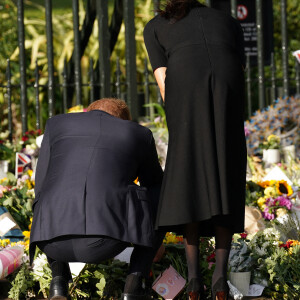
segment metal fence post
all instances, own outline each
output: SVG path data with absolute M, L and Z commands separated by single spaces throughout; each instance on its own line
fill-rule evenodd
M 40 112 L 39 95 L 39 74 L 38 63 L 36 59 L 35 66 L 35 81 L 34 85 L 35 91 L 35 105 L 36 123 L 36 129 L 40 129 Z M 50 118 L 50 115 L 49 116 Z
M 300 63 L 296 60 L 298 59 L 295 59 L 295 63 L 296 75 L 295 79 L 296 83 L 296 91 L 297 95 L 300 95 Z
M 289 96 L 289 78 L 288 57 L 288 50 L 287 29 L 287 5 L 286 0 L 281 0 L 281 25 L 282 45 L 282 57 L 283 77 L 283 96 Z
M 126 53 L 126 72 L 127 94 L 127 99 L 128 105 L 131 111 L 132 119 L 137 120 L 139 116 L 138 113 L 137 89 L 136 58 L 135 30 L 134 0 L 124 0 L 124 15 L 125 31 Z
M 150 102 L 150 98 L 149 83 L 149 77 L 148 62 L 146 57 L 144 60 L 144 73 L 145 79 L 144 83 L 145 95 L 145 104 L 147 104 L 147 106 Z M 153 117 L 151 113 L 150 107 L 146 107 L 146 115 L 151 117 L 149 118 L 153 119 L 151 118 Z
M 154 12 L 155 15 L 159 14 L 157 12 L 157 11 L 160 7 L 160 0 L 153 0 Z
M 53 54 L 53 40 L 52 19 L 52 0 L 45 0 L 45 9 L 46 25 L 47 47 L 48 72 L 48 115 L 50 119 L 53 116 L 54 112 L 54 89 L 53 91 L 54 85 L 54 75 Z
M 277 98 L 277 94 L 276 79 L 276 68 L 274 56 L 274 54 L 272 51 L 271 56 L 271 92 L 272 100 L 275 100 Z
M 80 41 L 79 20 L 79 11 L 78 0 L 74 0 L 72 1 L 73 21 L 74 41 L 74 51 L 75 73 L 74 71 L 75 77 L 75 81 L 76 101 L 76 105 L 80 105 L 82 102 L 81 80 L 81 60 Z
M 94 59 L 90 58 L 89 67 L 89 71 L 90 81 L 89 85 L 90 89 L 90 95 L 89 104 L 90 104 L 95 101 L 95 91 L 94 84 L 95 86 L 94 77 L 93 60 Z
M 247 90 L 247 94 L 248 112 L 248 117 L 250 120 L 250 118 L 252 114 L 252 100 L 251 83 L 251 72 L 250 59 L 250 55 L 248 52 L 247 56 L 246 65 L 246 76 Z
M 207 0 L 205 1 L 207 6 L 210 7 L 212 6 L 212 0 Z
M 7 83 L 7 88 L 6 92 L 8 107 L 8 124 L 9 136 L 9 140 L 12 141 L 12 115 L 11 98 L 11 76 L 10 61 L 8 58 L 7 61 L 6 75 Z
M 24 7 L 23 0 L 17 0 L 17 12 L 18 34 L 19 57 L 20 73 L 20 83 L 21 91 L 20 95 L 21 107 L 22 132 L 23 136 L 27 130 L 28 127 L 27 122 L 27 92 L 26 73 L 25 50 L 25 41 L 24 18 Z
M 259 95 L 259 107 L 260 109 L 264 108 L 266 104 L 265 97 L 265 85 L 264 78 L 265 80 L 264 71 L 264 52 L 263 31 L 263 21 L 262 4 L 262 0 L 256 0 L 256 17 L 257 35 L 258 61 L 258 73 Z
M 119 57 L 117 57 L 116 64 L 116 80 L 115 84 L 116 88 L 116 92 L 117 98 L 120 98 L 121 96 L 121 77 L 120 62 Z
M 68 108 L 67 101 L 68 96 L 67 89 L 67 63 L 65 58 L 64 60 L 64 66 L 62 76 L 63 74 L 63 81 L 62 85 L 63 91 L 63 112 L 66 113 L 67 113 Z
M 110 97 L 110 47 L 109 42 L 110 44 L 110 39 L 108 25 L 108 0 L 97 0 L 96 5 L 98 20 L 98 28 L 99 50 L 99 69 L 100 81 L 101 97 Z
M 237 18 L 237 0 L 231 0 L 231 13 L 232 17 Z

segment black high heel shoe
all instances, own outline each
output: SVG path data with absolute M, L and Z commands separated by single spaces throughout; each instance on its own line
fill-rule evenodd
M 227 283 L 227 280 L 223 277 L 222 277 L 217 280 L 217 281 L 212 287 L 212 300 L 228 300 L 229 298 L 229 287 Z
M 204 285 L 201 278 L 192 278 L 188 284 L 187 289 L 187 299 L 190 300 L 199 300 L 204 299 Z

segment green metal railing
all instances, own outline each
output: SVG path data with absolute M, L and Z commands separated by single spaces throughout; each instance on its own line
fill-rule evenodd
M 0 89 L 6 94 L 8 109 L 8 129 L 12 138 L 12 113 L 11 109 L 12 97 L 12 89 L 20 89 L 20 101 L 22 128 L 23 134 L 27 129 L 27 87 L 33 87 L 35 92 L 35 104 L 36 128 L 41 128 L 39 96 L 41 89 L 47 90 L 48 99 L 48 116 L 53 117 L 55 105 L 54 90 L 62 90 L 62 102 L 63 112 L 66 112 L 70 104 L 70 90 L 75 89 L 76 104 L 82 104 L 82 88 L 89 88 L 89 104 L 100 97 L 115 96 L 121 98 L 126 92 L 126 100 L 132 113 L 133 119 L 137 120 L 141 113 L 140 97 L 138 90 L 143 91 L 144 97 L 144 103 L 151 103 L 150 96 L 157 95 L 155 101 L 162 102 L 159 90 L 154 81 L 150 81 L 150 73 L 147 67 L 148 63 L 145 58 L 143 81 L 137 83 L 136 49 L 134 7 L 134 0 L 115 0 L 114 12 L 109 27 L 108 0 L 87 0 L 86 6 L 87 14 L 86 26 L 91 30 L 96 17 L 98 21 L 99 59 L 94 69 L 94 61 L 90 57 L 89 66 L 88 83 L 83 84 L 80 63 L 84 48 L 89 39 L 79 30 L 79 13 L 78 0 L 72 0 L 74 40 L 74 53 L 69 62 L 65 61 L 63 71 L 61 83 L 56 83 L 54 77 L 55 72 L 53 62 L 52 0 L 45 0 L 45 9 L 48 69 L 48 83 L 44 85 L 39 84 L 39 67 L 36 61 L 34 84 L 28 84 L 25 62 L 24 9 L 23 0 L 17 0 L 18 20 L 18 34 L 20 81 L 20 85 L 13 85 L 11 81 L 11 71 L 10 60 L 7 61 L 6 84 L 0 85 Z M 253 85 L 258 85 L 258 108 L 263 109 L 266 105 L 266 84 L 270 85 L 270 93 L 272 100 L 277 98 L 279 84 L 283 87 L 283 96 L 289 96 L 291 84 L 295 87 L 296 93 L 300 94 L 300 67 L 298 62 L 295 63 L 295 79 L 289 78 L 289 72 L 288 59 L 289 55 L 287 29 L 286 0 L 281 0 L 282 65 L 283 73 L 283 78 L 277 78 L 273 52 L 271 56 L 271 78 L 265 78 L 264 44 L 263 17 L 263 0 L 255 0 L 256 6 L 256 21 L 258 54 L 257 61 L 257 78 L 253 78 L 253 69 L 249 55 L 247 56 L 246 81 L 247 110 L 248 116 L 252 115 L 254 99 Z M 126 50 L 125 56 L 126 64 L 126 80 L 121 82 L 121 74 L 119 58 L 116 62 L 115 81 L 111 82 L 111 74 L 110 57 L 117 39 L 122 20 L 124 22 Z M 230 12 L 233 17 L 237 17 L 238 0 L 228 0 L 230 5 Z M 160 0 L 153 0 L 154 12 L 160 5 Z M 206 0 L 207 6 L 214 6 L 214 2 L 219 0 Z M 145 112 L 150 112 L 148 107 Z

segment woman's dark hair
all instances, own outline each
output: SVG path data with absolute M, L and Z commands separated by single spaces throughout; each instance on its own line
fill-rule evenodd
M 169 20 L 177 21 L 183 18 L 189 13 L 192 8 L 197 7 L 203 7 L 204 5 L 199 3 L 197 0 L 168 0 L 166 4 L 164 9 L 158 9 L 158 13 L 163 17 Z

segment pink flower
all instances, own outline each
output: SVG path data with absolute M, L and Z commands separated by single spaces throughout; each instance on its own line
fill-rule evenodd
M 246 138 L 248 136 L 249 136 L 251 132 L 250 131 L 246 126 L 244 126 L 244 130 Z

